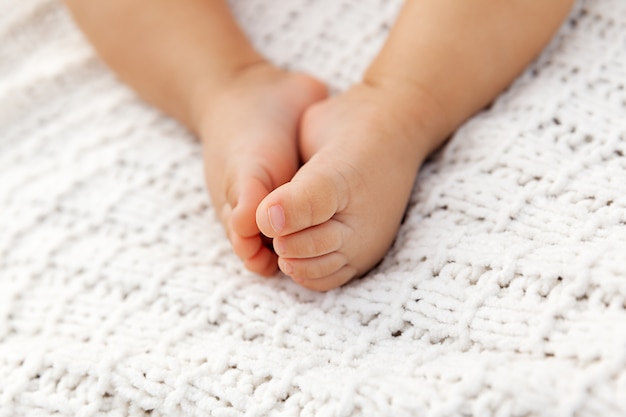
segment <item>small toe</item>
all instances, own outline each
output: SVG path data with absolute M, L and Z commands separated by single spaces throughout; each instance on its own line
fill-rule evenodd
M 317 279 L 334 274 L 348 263 L 348 259 L 342 254 L 338 252 L 334 252 L 319 257 L 303 259 L 283 258 L 278 259 L 279 268 L 286 274 L 298 281 Z
M 258 253 L 251 257 L 244 260 L 244 264 L 247 269 L 260 275 L 267 277 L 269 277 L 275 274 L 278 268 L 277 263 L 277 256 L 273 252 L 263 246 L 258 252 Z
M 238 233 L 230 232 L 229 237 L 233 250 L 238 257 L 244 260 L 251 258 L 259 252 L 264 246 L 263 242 L 261 238 L 258 234 L 251 237 L 243 237 L 237 234 Z
M 268 187 L 265 182 L 254 176 L 246 173 L 237 184 L 237 188 L 231 187 L 227 197 L 233 208 L 228 215 L 229 238 L 235 254 L 242 259 L 247 269 L 264 276 L 272 276 L 277 270 L 277 256 L 267 247 L 257 226 L 255 216 L 258 205 L 268 193 Z
M 233 209 L 230 217 L 230 224 L 234 232 L 243 237 L 251 237 L 259 234 L 259 229 L 256 223 L 256 211 L 260 203 L 269 193 L 269 186 L 259 179 L 251 175 L 240 180 L 236 190 L 230 192 L 228 198 Z
M 294 281 L 305 288 L 316 291 L 324 292 L 332 290 L 342 286 L 358 276 L 358 270 L 348 264 L 332 274 L 321 278 L 304 280 L 294 278 Z
M 275 238 L 273 244 L 277 255 L 286 258 L 294 258 L 298 259 L 307 258 L 312 258 L 328 254 L 337 251 L 343 246 L 344 236 L 347 233 L 345 225 L 338 221 L 332 219 L 324 223 L 290 235 Z

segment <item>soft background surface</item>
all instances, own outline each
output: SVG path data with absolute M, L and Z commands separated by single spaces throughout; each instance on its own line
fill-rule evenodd
M 119 416 L 274 416 L 617 416 L 626 414 L 626 5 L 623 0 L 596 0 L 579 3 L 560 33 L 542 55 L 491 108 L 468 122 L 422 170 L 396 243 L 381 265 L 365 278 L 333 292 L 320 295 L 300 288 L 282 276 L 268 281 L 246 272 L 231 251 L 204 189 L 200 145 L 179 125 L 142 103 L 101 64 L 58 2 L 50 0 L 0 0 L 0 415 Z M 339 91 L 355 81 L 383 42 L 401 1 L 369 0 L 235 0 L 232 7 L 258 47 L 278 64 L 311 72 Z

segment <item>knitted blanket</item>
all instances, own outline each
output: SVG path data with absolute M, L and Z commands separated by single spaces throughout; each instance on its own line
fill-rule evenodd
M 200 145 L 182 126 L 142 102 L 100 62 L 61 4 L 53 0 L 0 0 L 0 416 L 274 416 L 624 416 L 626 409 L 626 4 L 623 0 L 591 0 L 579 2 L 551 44 L 493 105 L 467 122 L 421 170 L 403 224 L 391 251 L 369 275 L 331 293 L 311 293 L 282 276 L 267 280 L 246 271 L 230 247 L 205 190 Z M 338 92 L 355 82 L 380 48 L 402 2 L 398 0 L 232 0 L 233 11 L 258 48 L 278 65 L 313 73 Z

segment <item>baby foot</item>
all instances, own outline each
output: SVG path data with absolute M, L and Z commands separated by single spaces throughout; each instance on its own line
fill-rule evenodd
M 258 205 L 269 192 L 291 179 L 299 166 L 297 138 L 299 122 L 306 108 L 315 102 L 326 97 L 326 88 L 318 81 L 307 75 L 283 71 L 264 63 L 249 68 L 241 72 L 209 100 L 202 115 L 198 130 L 202 139 L 207 184 L 214 206 L 230 240 L 234 251 L 243 261 L 249 270 L 269 277 L 277 268 L 277 258 L 273 251 L 266 246 L 255 221 L 255 213 Z
M 314 105 L 306 112 L 301 129 L 300 143 L 304 164 L 291 181 L 273 191 L 261 202 L 256 213 L 257 223 L 261 232 L 274 239 L 274 248 L 279 257 L 278 264 L 281 270 L 306 288 L 323 291 L 335 288 L 365 273 L 380 261 L 392 244 L 400 224 L 420 165 L 435 145 L 428 140 L 415 113 L 415 106 L 396 92 L 392 93 L 379 86 L 360 84 L 340 95 Z

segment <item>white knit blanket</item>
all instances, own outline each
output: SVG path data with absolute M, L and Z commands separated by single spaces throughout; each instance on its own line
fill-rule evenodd
M 470 120 L 420 172 L 403 226 L 391 251 L 377 268 L 362 279 L 324 295 L 303 289 L 284 277 L 266 280 L 246 271 L 229 246 L 204 187 L 200 146 L 185 129 L 137 99 L 96 57 L 61 5 L 55 0 L 0 0 L 0 416 L 128 416 L 621 416 L 626 415 L 626 1 L 590 0 L 578 4 L 551 45 L 491 108 Z M 356 81 L 383 41 L 399 10 L 400 0 L 233 0 L 233 10 L 259 49 L 280 65 L 312 72 L 339 91 Z

